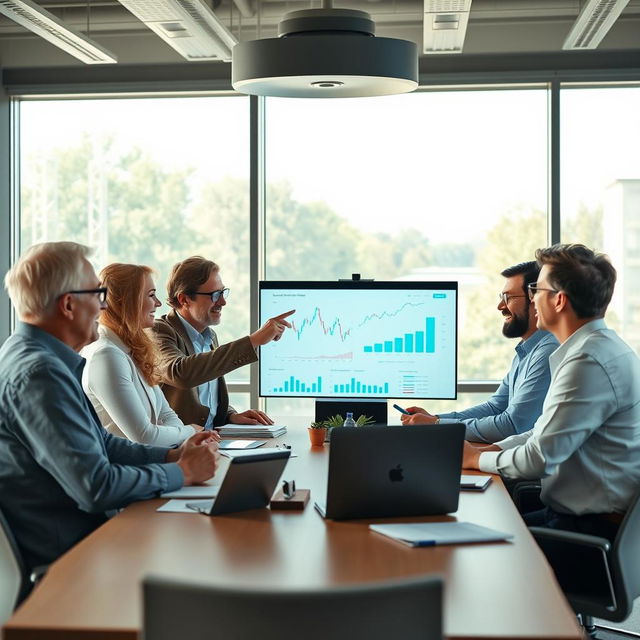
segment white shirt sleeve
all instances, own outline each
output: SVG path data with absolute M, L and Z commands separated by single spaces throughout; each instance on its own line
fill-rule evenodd
M 153 423 L 134 384 L 132 366 L 135 366 L 127 355 L 118 348 L 104 348 L 95 352 L 87 364 L 87 384 L 89 391 L 93 394 L 116 425 L 130 440 L 145 444 L 168 447 L 179 444 L 196 431 L 192 427 L 184 425 L 177 417 L 171 420 L 171 424 L 161 425 Z M 160 417 L 167 415 L 163 407 Z
M 525 442 L 519 443 L 513 440 L 522 436 L 514 436 L 498 444 L 504 451 L 483 453 L 480 457 L 481 469 L 492 466 L 502 475 L 512 478 L 535 479 L 552 475 L 557 467 L 579 449 L 582 445 L 616 408 L 616 396 L 608 376 L 600 364 L 587 355 L 578 354 L 562 362 L 557 371 L 545 401 L 543 412 Z

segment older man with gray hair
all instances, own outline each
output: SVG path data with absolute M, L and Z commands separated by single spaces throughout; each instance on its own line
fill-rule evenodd
M 134 501 L 156 497 L 163 492 L 178 489 L 184 484 L 201 482 L 213 476 L 217 465 L 216 436 L 209 433 L 197 433 L 176 449 L 146 446 L 113 436 L 103 429 L 81 386 L 81 375 L 85 360 L 76 352 L 97 338 L 97 319 L 106 302 L 107 295 L 87 258 L 90 252 L 88 248 L 72 242 L 53 242 L 31 246 L 6 275 L 5 284 L 20 320 L 15 331 L 0 348 L 0 506 L 16 538 L 27 568 L 52 561 L 104 522 L 118 509 Z

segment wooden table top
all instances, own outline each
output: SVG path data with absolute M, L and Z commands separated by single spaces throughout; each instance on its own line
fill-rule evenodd
M 136 639 L 141 626 L 141 578 L 149 573 L 203 582 L 249 585 L 277 585 L 313 587 L 381 580 L 426 573 L 438 573 L 445 577 L 444 631 L 448 639 L 581 639 L 575 619 L 546 562 L 497 476 L 485 493 L 461 492 L 459 511 L 445 518 L 413 518 L 405 520 L 466 520 L 514 534 L 513 542 L 421 548 L 410 548 L 369 531 L 368 524 L 386 520 L 324 521 L 313 508 L 313 499 L 323 495 L 326 485 L 327 446 L 310 449 L 306 430 L 298 428 L 277 440 L 292 444 L 297 457 L 291 459 L 283 477 L 295 480 L 298 488 L 311 488 L 311 502 L 303 512 L 256 510 L 212 518 L 199 514 L 155 513 L 161 499 L 132 504 L 54 563 L 40 584 L 4 627 L 5 640 L 58 639 Z

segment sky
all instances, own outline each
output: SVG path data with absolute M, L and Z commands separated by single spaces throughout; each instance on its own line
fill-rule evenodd
M 300 201 L 324 201 L 355 225 L 371 231 L 391 232 L 403 228 L 419 228 L 435 242 L 474 242 L 507 211 L 536 209 L 547 211 L 547 91 L 543 88 L 526 90 L 447 91 L 375 98 L 323 100 L 267 99 L 267 181 L 289 180 Z M 23 103 L 21 114 L 22 152 L 39 154 L 76 143 L 85 131 L 98 136 L 114 135 L 121 150 L 140 145 L 166 168 L 195 168 L 194 186 L 229 176 L 249 178 L 249 100 L 245 96 L 116 100 L 32 101 Z M 573 89 L 562 92 L 562 211 L 574 211 L 580 201 L 594 207 L 601 201 L 604 189 L 616 178 L 640 178 L 640 89 Z

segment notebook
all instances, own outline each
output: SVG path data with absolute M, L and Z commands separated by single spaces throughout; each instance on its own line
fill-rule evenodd
M 192 510 L 211 515 L 219 515 L 252 509 L 266 507 L 269 503 L 290 456 L 290 450 L 270 449 L 265 451 L 255 452 L 248 456 L 236 456 L 230 457 L 229 465 L 216 497 L 212 500 L 190 501 L 187 506 Z
M 326 502 L 316 502 L 315 507 L 325 518 L 340 519 L 449 514 L 457 510 L 460 490 L 460 475 L 465 427 L 461 424 L 417 426 L 380 426 L 333 429 L 331 436 L 327 485 Z
M 389 537 L 410 546 L 417 547 L 440 545 L 474 543 L 503 541 L 513 538 L 512 534 L 503 532 L 468 522 L 433 522 L 429 523 L 411 523 L 380 525 L 370 525 L 370 529 L 378 533 Z
M 239 437 L 256 438 L 274 438 L 286 434 L 286 426 L 282 425 L 248 425 L 226 424 L 216 429 L 222 438 L 235 438 Z

